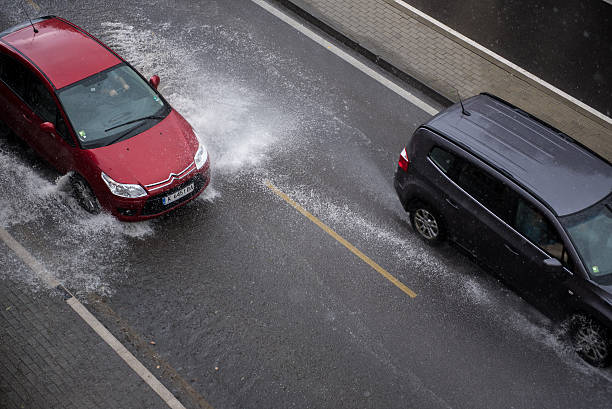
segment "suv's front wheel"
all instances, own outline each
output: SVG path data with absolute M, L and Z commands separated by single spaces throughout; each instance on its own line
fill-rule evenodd
M 584 360 L 593 365 L 599 367 L 604 367 L 610 364 L 612 356 L 612 341 L 608 330 L 593 318 L 583 314 L 579 314 L 573 316 L 570 322 L 570 334 L 573 346 L 575 350 Z
M 428 205 L 420 204 L 419 205 L 410 210 L 410 220 L 414 229 L 423 240 L 432 245 L 440 243 L 444 237 L 444 226 L 442 221 L 437 212 Z

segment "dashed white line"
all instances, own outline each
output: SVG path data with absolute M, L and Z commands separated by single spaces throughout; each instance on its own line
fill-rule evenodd
M 71 307 L 127 364 L 130 368 L 136 372 L 153 391 L 158 394 L 167 405 L 172 409 L 186 409 L 169 390 L 139 361 L 89 312 L 83 304 L 65 289 L 57 279 L 16 240 L 12 236 L 8 231 L 0 226 L 0 239 L 29 267 L 36 273 L 43 282 L 51 288 L 63 287 L 61 288 L 72 296 L 66 301 Z
M 299 22 L 262 0 L 252 0 L 253 2 L 294 28 L 314 41 L 375 80 L 381 84 L 399 95 L 414 105 L 431 115 L 437 114 L 439 110 L 433 107 L 398 85 L 357 59 L 339 48 Z

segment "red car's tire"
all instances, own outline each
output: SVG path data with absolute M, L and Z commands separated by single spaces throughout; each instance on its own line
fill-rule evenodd
M 88 212 L 92 214 L 99 214 L 101 211 L 101 207 L 98 200 L 95 195 L 93 191 L 87 182 L 83 177 L 78 174 L 74 174 L 71 178 L 71 183 L 73 194 L 80 206 L 84 208 Z

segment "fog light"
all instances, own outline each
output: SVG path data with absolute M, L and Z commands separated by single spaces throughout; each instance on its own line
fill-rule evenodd
M 118 212 L 122 215 L 125 216 L 134 216 L 137 214 L 137 210 L 133 209 L 129 209 L 117 208 Z

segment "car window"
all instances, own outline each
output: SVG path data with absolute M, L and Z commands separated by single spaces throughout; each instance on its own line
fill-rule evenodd
M 32 109 L 43 121 L 55 123 L 56 122 L 57 108 L 55 101 L 43 83 L 31 73 L 28 77 L 28 84 L 25 101 Z
M 0 79 L 8 85 L 17 95 L 23 99 L 25 99 L 27 69 L 20 63 L 7 55 L 0 54 Z
M 561 261 L 567 263 L 567 256 L 565 253 L 563 244 L 554 226 L 548 221 L 544 215 L 523 199 L 519 197 L 514 224 L 515 229 L 544 251 L 551 256 L 556 258 Z
M 439 147 L 434 147 L 431 151 L 429 155 L 431 159 L 444 173 L 448 173 L 454 162 L 456 158 L 455 155 Z
M 51 94 L 40 79 L 36 77 L 33 73 L 28 73 L 26 76 L 27 85 L 25 95 L 25 101 L 36 114 L 44 121 L 54 123 L 57 133 L 67 142 L 71 145 L 75 143 L 70 139 L 67 127 L 59 111 L 55 100 Z
M 461 160 L 452 176 L 453 180 L 476 200 L 489 210 L 507 223 L 511 224 L 512 215 L 514 212 L 514 202 L 512 199 L 510 189 L 500 181 L 471 163 L 466 161 Z

